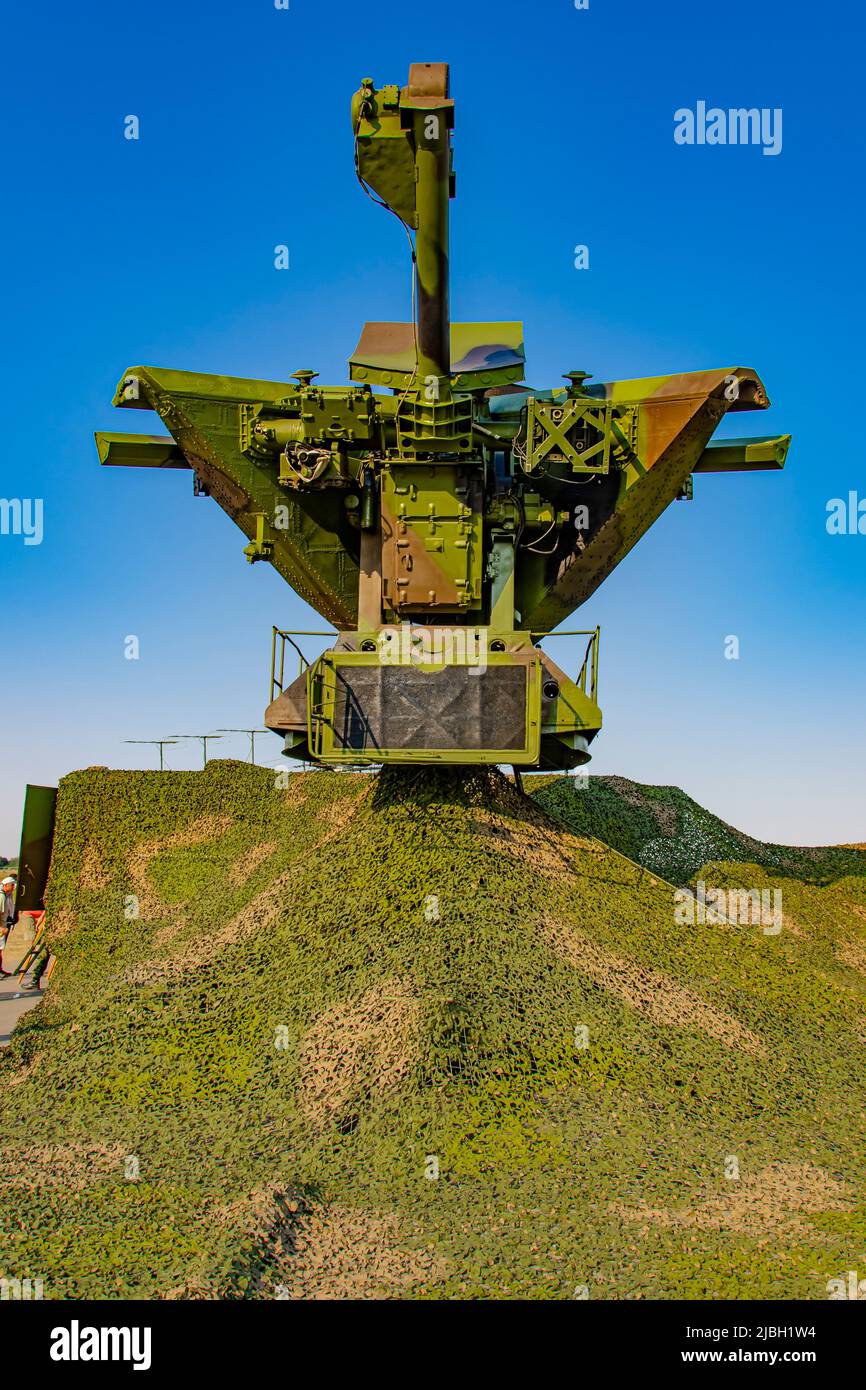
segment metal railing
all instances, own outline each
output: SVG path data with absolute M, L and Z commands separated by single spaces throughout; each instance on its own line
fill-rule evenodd
M 310 662 L 294 639 L 298 637 L 311 637 L 335 640 L 339 634 L 334 631 L 284 630 L 272 626 L 271 674 L 271 702 L 284 692 L 286 681 L 286 644 L 290 645 L 298 655 L 299 663 L 297 675 L 301 675 L 322 658 Z M 537 645 L 546 637 L 561 638 L 586 637 L 588 641 L 582 664 L 574 683 L 597 704 L 600 627 L 590 630 L 566 630 L 532 634 Z M 316 720 L 322 719 L 317 709 Z
M 286 655 L 286 644 L 290 645 L 298 655 L 299 661 L 298 675 L 302 675 L 312 665 L 294 639 L 298 637 L 309 637 L 334 639 L 339 635 L 333 631 L 326 632 L 305 630 L 283 630 L 273 625 L 272 630 L 271 671 L 271 702 L 284 692 L 286 681 L 285 671 Z
M 533 634 L 538 645 L 543 637 L 563 638 L 568 637 L 588 637 L 588 641 L 582 665 L 574 683 L 597 704 L 598 680 L 598 665 L 600 634 L 600 626 L 592 630 L 567 630 Z
M 308 744 L 312 757 L 320 758 L 323 752 L 325 727 L 328 722 L 325 715 L 323 695 L 324 683 L 323 679 L 324 653 L 311 664 L 311 673 L 308 683 L 307 718 Z

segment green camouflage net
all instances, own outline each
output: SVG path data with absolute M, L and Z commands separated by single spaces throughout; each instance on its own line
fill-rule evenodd
M 4 1220 L 0 1272 L 44 1280 L 45 1297 L 826 1298 L 828 1280 L 866 1269 L 866 1181 L 863 1170 L 866 1024 L 866 855 L 851 850 L 844 863 L 789 849 L 783 866 L 752 850 L 737 863 L 640 862 L 645 823 L 627 839 L 631 803 L 594 820 L 591 838 L 571 778 L 539 784 L 536 803 L 495 772 L 296 773 L 278 787 L 270 770 L 214 761 L 201 773 L 80 772 L 61 782 L 48 906 L 49 937 L 60 964 L 43 1003 L 23 1020 L 0 1063 Z M 783 887 L 783 928 L 678 922 L 672 885 L 695 875 L 722 887 Z M 729 858 L 730 842 L 715 838 L 715 859 Z M 668 805 L 682 794 L 642 788 Z
M 585 776 L 584 785 L 570 777 L 535 776 L 527 779 L 527 788 L 540 806 L 563 820 L 576 834 L 595 836 L 674 883 L 687 884 L 710 861 L 729 861 L 761 864 L 776 873 L 802 879 L 830 881 L 845 874 L 862 875 L 865 861 L 862 851 L 840 847 L 800 848 L 763 843 L 726 824 L 676 787 L 643 785 L 618 776 Z

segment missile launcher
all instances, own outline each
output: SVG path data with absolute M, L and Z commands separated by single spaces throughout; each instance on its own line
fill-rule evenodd
M 525 384 L 523 327 L 520 322 L 451 323 L 449 298 L 449 203 L 456 190 L 451 156 L 454 113 L 446 64 L 413 64 L 405 87 L 363 81 L 350 106 L 355 169 L 363 189 L 403 225 L 414 261 L 411 322 L 367 322 L 349 362 L 349 385 L 323 387 L 312 369 L 298 369 L 288 381 L 266 381 L 139 366 L 124 372 L 113 403 L 157 413 L 169 436 L 96 434 L 102 464 L 192 470 L 196 494 L 212 497 L 244 531 L 248 561 L 271 563 L 298 594 L 334 627 L 332 644 L 308 663 L 292 633 L 274 628 L 267 727 L 282 735 L 287 756 L 323 764 L 506 763 L 518 768 L 569 769 L 586 763 L 602 722 L 598 699 L 599 630 L 571 633 L 559 626 L 584 603 L 672 501 L 691 497 L 693 474 L 782 468 L 790 438 L 765 436 L 714 442 L 712 436 L 727 412 L 763 409 L 770 403 L 757 372 L 742 365 L 598 385 L 584 369 L 566 370 L 560 385 L 538 390 Z M 569 676 L 542 645 L 553 632 L 587 639 L 581 669 Z M 298 677 L 286 678 L 286 643 L 301 653 Z

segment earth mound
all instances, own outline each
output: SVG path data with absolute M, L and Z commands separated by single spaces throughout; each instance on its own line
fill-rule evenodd
M 627 811 L 653 818 L 659 840 L 673 823 L 622 796 L 622 824 L 570 820 L 555 781 L 526 798 L 499 772 L 274 773 L 220 760 L 198 773 L 79 772 L 61 782 L 48 905 L 50 942 L 61 963 L 42 1004 L 22 1022 L 0 1063 L 5 1213 L 0 1265 L 8 1277 L 42 1277 L 46 1297 L 341 1298 L 827 1298 L 827 1281 L 866 1263 L 866 1182 L 862 1162 L 866 1092 L 866 854 L 815 871 L 813 852 L 788 850 L 784 865 L 719 838 L 699 869 L 714 881 L 783 888 L 784 929 L 679 922 L 671 882 L 687 881 L 693 861 L 633 863 Z

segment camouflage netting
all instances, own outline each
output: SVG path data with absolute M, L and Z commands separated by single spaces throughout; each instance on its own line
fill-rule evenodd
M 50 939 L 61 964 L 43 1003 L 25 1018 L 0 1063 L 4 1219 L 0 1268 L 8 1277 L 43 1277 L 46 1297 L 575 1297 L 826 1297 L 827 1280 L 866 1266 L 866 1177 L 863 1170 L 866 1024 L 866 856 L 851 852 L 844 876 L 815 876 L 811 852 L 788 851 L 785 866 L 756 861 L 708 865 L 708 881 L 783 886 L 785 928 L 677 925 L 671 885 L 601 842 L 565 828 L 496 773 L 295 774 L 281 790 L 267 770 L 215 761 L 203 773 L 80 772 L 62 781 L 49 900 Z M 561 817 L 571 779 L 542 788 Z
M 527 788 L 540 806 L 563 820 L 575 833 L 597 837 L 671 882 L 684 885 L 696 877 L 703 866 L 715 860 L 761 864 L 778 875 L 825 882 L 850 874 L 857 875 L 864 873 L 863 846 L 808 848 L 763 843 L 726 824 L 676 787 L 639 784 L 619 776 L 589 776 L 577 790 L 573 778 L 544 776 L 527 778 Z

